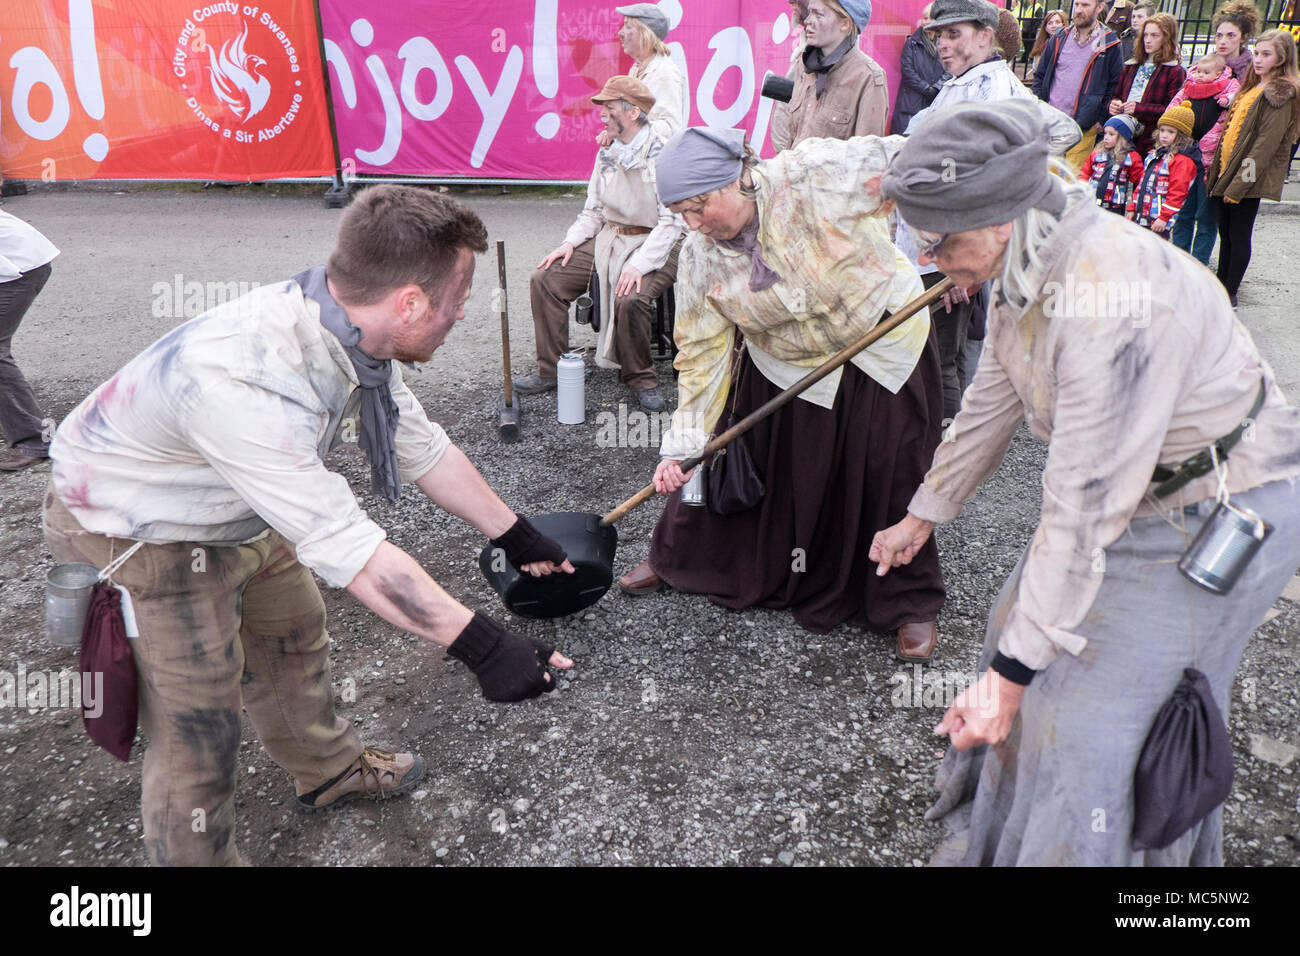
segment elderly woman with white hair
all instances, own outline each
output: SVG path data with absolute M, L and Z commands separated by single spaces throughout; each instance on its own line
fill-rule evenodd
M 664 41 L 670 28 L 668 18 L 655 3 L 639 3 L 615 8 L 625 18 L 617 36 L 624 50 L 635 62 L 628 75 L 644 84 L 654 97 L 655 104 L 648 117 L 650 128 L 664 142 L 683 129 L 686 117 L 685 77 L 672 59 Z M 596 139 L 602 149 L 612 142 L 612 135 L 603 130 Z
M 741 446 L 748 450 L 766 488 L 760 499 L 691 508 L 677 492 L 685 479 L 680 464 L 702 449 L 709 435 L 760 406 L 924 291 L 915 269 L 891 242 L 877 180 L 903 138 L 810 139 L 768 161 L 756 161 L 740 130 L 690 128 L 667 143 L 656 164 L 659 198 L 693 230 L 681 247 L 677 286 L 678 406 L 662 442 L 654 486 L 669 498 L 654 533 L 648 560 L 619 580 L 625 593 L 647 594 L 667 584 L 726 606 L 789 608 L 801 626 L 820 633 L 847 622 L 885 633 L 896 631 L 896 656 L 907 661 L 929 661 L 938 640 L 937 617 L 945 596 L 937 549 L 932 542 L 896 580 L 875 578 L 867 554 L 873 533 L 899 518 L 940 437 L 942 401 L 937 348 L 927 312 L 912 317 L 732 444 L 717 467 L 730 468 Z
M 881 181 L 881 189 L 945 273 L 967 286 L 994 279 L 986 342 L 974 380 L 903 520 L 877 534 L 870 552 L 881 576 L 898 572 L 930 539 L 935 524 L 952 520 L 998 466 L 1022 420 L 1047 447 L 1039 525 L 990 614 L 977 682 L 959 697 L 935 730 L 952 738 L 937 779 L 942 795 L 926 817 L 950 823 L 952 836 L 935 861 L 978 865 L 1214 865 L 1222 863 L 1222 791 L 1154 839 L 1146 755 L 1166 701 L 1184 704 L 1198 670 L 1202 697 L 1226 716 L 1233 678 L 1245 644 L 1300 563 L 1300 412 L 1289 405 L 1213 275 L 1188 256 L 1172 256 L 1161 238 L 1097 207 L 1088 185 L 1076 182 L 1049 156 L 1042 116 L 1031 104 L 1016 100 L 951 106 L 912 134 Z M 1242 512 L 1256 535 L 1273 526 L 1253 558 L 1216 582 L 1193 538 Z M 1217 721 L 1230 769 L 1231 755 L 1222 718 L 1203 706 L 1207 729 Z M 1186 792 L 1165 808 L 1181 814 L 1194 802 Z
M 800 64 L 796 65 L 793 92 L 789 103 L 778 108 L 773 122 L 772 145 L 779 151 L 814 137 L 841 139 L 862 135 L 884 136 L 889 105 L 886 72 L 858 47 L 859 35 L 871 19 L 871 0 L 808 0 L 803 26 L 807 41 Z

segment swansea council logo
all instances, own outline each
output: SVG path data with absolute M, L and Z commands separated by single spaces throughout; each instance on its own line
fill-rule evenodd
M 265 142 L 275 138 L 296 120 L 303 106 L 301 67 L 292 36 L 273 14 L 253 5 L 242 5 L 234 0 L 223 0 L 193 10 L 178 34 L 171 64 L 191 113 L 215 134 L 238 143 Z

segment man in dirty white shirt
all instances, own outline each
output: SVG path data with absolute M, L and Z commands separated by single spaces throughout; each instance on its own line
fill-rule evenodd
M 535 639 L 515 634 L 453 599 L 360 508 L 345 478 L 327 470 L 321 458 L 354 428 L 371 464 L 373 489 L 396 501 L 405 481 L 491 538 L 516 568 L 534 574 L 574 571 L 562 548 L 502 502 L 467 458 L 427 416 L 402 379 L 399 362 L 427 362 L 465 311 L 477 253 L 487 250 L 486 230 L 472 209 L 447 197 L 410 187 L 378 186 L 364 191 L 341 218 L 337 243 L 327 265 L 254 291 L 171 330 L 92 393 L 60 425 L 51 448 L 52 480 L 43 504 L 46 542 L 55 559 L 104 567 L 138 541 L 144 544 L 113 576 L 128 591 L 139 633 L 131 642 L 138 674 L 141 723 L 149 742 L 144 758 L 142 811 L 147 853 L 156 865 L 239 864 L 233 807 L 243 705 L 270 756 L 293 777 L 297 807 L 311 812 L 357 796 L 384 797 L 412 789 L 426 769 L 420 756 L 363 747 L 351 725 L 334 711 L 324 604 L 310 572 L 349 591 L 386 621 L 444 647 L 475 673 L 488 700 L 517 701 L 554 689 L 548 665 L 568 669 L 572 662 Z

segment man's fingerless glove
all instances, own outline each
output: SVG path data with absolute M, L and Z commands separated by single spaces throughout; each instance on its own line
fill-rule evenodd
M 545 536 L 524 516 L 518 515 L 514 525 L 499 537 L 491 540 L 492 546 L 501 549 L 516 570 L 522 570 L 524 565 L 542 561 L 548 561 L 558 565 L 568 557 L 562 546 L 554 540 Z
M 476 611 L 471 621 L 447 650 L 449 656 L 465 663 L 478 679 L 485 698 L 492 701 L 509 702 L 524 700 L 555 689 L 555 680 L 547 680 L 547 663 L 555 649 L 538 640 L 508 631 L 491 618 Z

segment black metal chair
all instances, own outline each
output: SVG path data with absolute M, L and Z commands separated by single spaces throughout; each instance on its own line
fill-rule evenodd
M 651 355 L 654 360 L 674 360 L 678 350 L 674 338 L 675 316 L 675 302 L 674 285 L 668 285 L 656 300 L 652 328 Z M 674 368 L 674 379 L 678 373 Z

